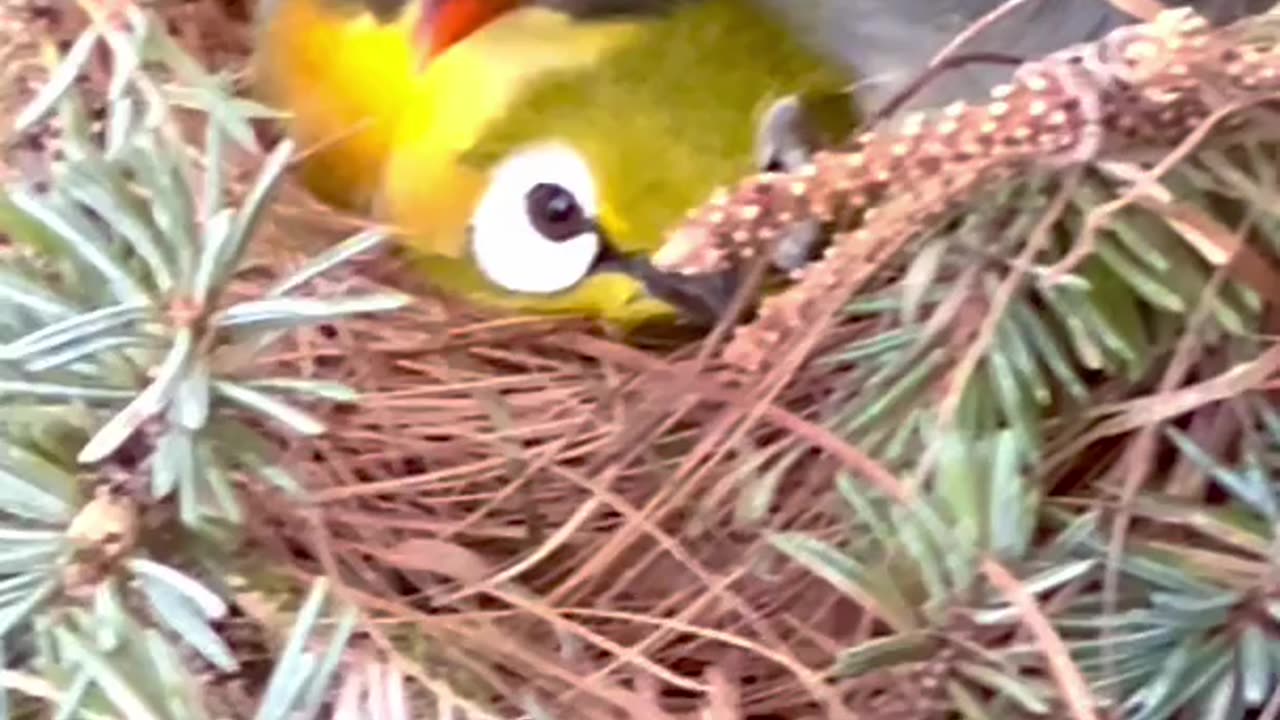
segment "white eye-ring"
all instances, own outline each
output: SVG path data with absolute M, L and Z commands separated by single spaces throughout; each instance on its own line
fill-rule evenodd
M 601 250 L 601 240 L 596 223 L 598 204 L 594 180 L 585 162 L 573 149 L 561 144 L 542 144 L 520 150 L 503 160 L 491 171 L 489 184 L 471 218 L 471 251 L 480 270 L 489 280 L 510 291 L 535 294 L 551 294 L 571 288 L 589 273 Z

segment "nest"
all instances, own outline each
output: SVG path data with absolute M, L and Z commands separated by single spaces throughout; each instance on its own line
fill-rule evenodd
M 795 718 L 835 699 L 814 669 L 830 664 L 837 649 L 867 636 L 871 619 L 813 575 L 762 550 L 758 518 L 826 534 L 840 529 L 831 477 L 841 463 L 831 455 L 813 448 L 759 509 L 742 481 L 775 453 L 805 445 L 790 441 L 798 431 L 824 432 L 781 407 L 818 407 L 825 392 L 818 376 L 797 384 L 768 406 L 762 421 L 741 422 L 759 403 L 727 377 L 717 382 L 693 343 L 657 353 L 550 320 L 491 320 L 427 296 L 410 310 L 379 319 L 341 323 L 311 336 L 302 335 L 272 359 L 277 369 L 347 382 L 364 394 L 359 406 L 332 411 L 323 438 L 290 442 L 284 463 L 304 480 L 316 503 L 307 523 L 292 515 L 258 518 L 261 543 L 312 572 L 338 572 L 379 615 L 411 620 L 441 644 L 440 652 L 480 671 L 486 685 L 513 699 L 532 689 L 574 711 L 565 717 L 606 717 L 640 708 L 691 713 L 724 684 L 751 713 Z M 372 259 L 354 284 L 398 274 L 394 259 Z

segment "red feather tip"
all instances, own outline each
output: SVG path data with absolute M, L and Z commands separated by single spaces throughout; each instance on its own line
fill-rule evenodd
M 425 6 L 418 28 L 418 43 L 425 48 L 424 63 L 437 56 L 496 18 L 522 4 L 523 0 L 423 0 Z

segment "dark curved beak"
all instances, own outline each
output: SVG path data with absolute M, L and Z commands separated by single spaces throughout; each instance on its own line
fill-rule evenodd
M 686 275 L 658 270 L 643 256 L 616 256 L 601 261 L 598 267 L 602 271 L 620 272 L 639 280 L 649 294 L 675 307 L 689 320 L 700 325 L 713 326 L 730 312 L 737 291 L 741 284 L 739 274 L 736 270 L 700 275 Z
M 687 320 L 700 325 L 713 326 L 729 312 L 742 282 L 741 273 L 736 269 L 701 275 L 686 275 L 659 270 L 650 263 L 647 257 L 640 255 L 624 255 L 613 247 L 606 232 L 597 225 L 596 231 L 601 239 L 601 251 L 593 267 L 593 272 L 615 272 L 627 275 L 641 282 L 650 295 L 675 307 Z

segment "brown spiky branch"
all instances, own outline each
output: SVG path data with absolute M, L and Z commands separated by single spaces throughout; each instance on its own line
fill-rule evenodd
M 1243 107 L 1274 99 L 1280 90 L 1280 50 L 1275 33 L 1258 32 L 1280 21 L 1275 7 L 1265 15 L 1215 29 L 1190 9 L 1167 10 L 1150 23 L 1125 26 L 1094 42 L 1076 45 L 1017 68 L 1011 82 L 992 89 L 990 101 L 982 105 L 955 104 L 937 113 L 916 113 L 885 129 L 863 133 L 846 147 L 817 153 L 811 163 L 792 172 L 758 174 L 722 192 L 673 229 L 655 262 L 665 270 L 689 274 L 716 272 L 761 255 L 794 223 L 815 218 L 838 229 L 823 258 L 792 274 L 796 284 L 762 302 L 757 320 L 740 328 L 724 351 L 726 360 L 743 368 L 756 368 L 800 331 L 824 326 L 844 302 L 905 246 L 992 187 L 1042 168 L 1059 169 L 1109 159 L 1135 149 L 1172 147 L 1225 106 Z

